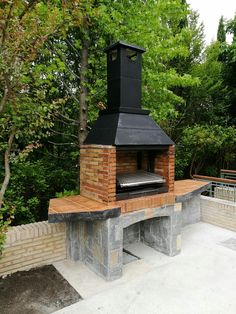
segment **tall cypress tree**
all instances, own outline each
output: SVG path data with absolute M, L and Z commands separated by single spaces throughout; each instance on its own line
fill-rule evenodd
M 226 33 L 224 19 L 222 15 L 219 21 L 217 33 L 217 39 L 219 42 L 223 42 L 222 43 L 226 41 Z

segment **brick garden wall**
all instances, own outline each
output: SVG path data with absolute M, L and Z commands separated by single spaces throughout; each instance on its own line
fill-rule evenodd
M 203 196 L 201 196 L 201 220 L 204 222 L 216 225 L 220 227 L 228 229 L 234 231 L 236 231 L 236 203 L 224 200 L 220 200 L 220 199 Z
M 54 262 L 66 259 L 66 227 L 64 223 L 49 224 L 46 220 L 45 222 L 41 222 L 24 225 L 13 227 L 8 231 L 4 251 L 3 249 L 3 254 L 0 258 L 0 276 L 12 273 L 20 270 L 24 270 L 44 265 L 50 264 Z

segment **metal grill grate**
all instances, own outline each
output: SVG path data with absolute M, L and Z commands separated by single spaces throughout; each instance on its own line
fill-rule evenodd
M 161 176 L 153 173 L 142 171 L 138 171 L 134 173 L 127 173 L 117 174 L 117 181 L 118 185 L 122 188 L 129 187 L 135 187 L 154 184 L 161 183 L 159 184 L 165 183 L 166 180 Z

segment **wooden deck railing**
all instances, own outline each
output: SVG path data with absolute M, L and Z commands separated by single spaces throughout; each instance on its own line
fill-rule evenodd
M 193 175 L 194 180 L 195 179 L 198 179 L 206 181 L 226 183 L 231 184 L 231 183 L 236 185 L 236 180 L 229 179 L 223 178 L 213 177 L 209 176 L 197 175 Z
M 236 170 L 232 170 L 222 169 L 220 171 L 220 177 L 222 178 L 236 180 Z

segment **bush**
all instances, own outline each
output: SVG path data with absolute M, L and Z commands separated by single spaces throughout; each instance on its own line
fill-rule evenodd
M 14 217 L 13 212 L 14 212 L 13 209 L 7 211 L 7 213 L 6 214 L 6 209 L 1 208 L 0 211 L 0 257 L 1 257 L 3 249 L 4 243 L 5 243 L 6 235 L 8 228 L 11 223 L 11 222 Z
M 34 161 L 29 159 L 25 161 L 18 161 L 11 166 L 11 173 L 12 173 L 9 186 L 6 192 L 4 206 L 5 210 L 10 210 L 10 208 L 14 208 L 14 214 L 15 218 L 12 223 L 12 225 L 16 225 L 30 223 L 37 221 L 46 220 L 48 216 L 48 207 L 49 199 L 56 197 L 56 194 L 61 193 L 65 193 L 72 195 L 70 191 L 75 190 L 76 186 L 76 180 L 77 174 L 74 167 L 68 163 L 68 166 L 50 161 L 46 158 L 41 158 L 37 160 L 34 155 L 30 157 L 37 161 Z

